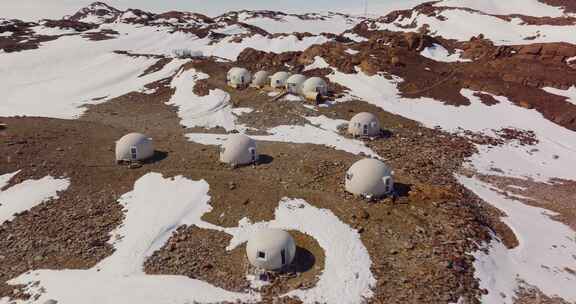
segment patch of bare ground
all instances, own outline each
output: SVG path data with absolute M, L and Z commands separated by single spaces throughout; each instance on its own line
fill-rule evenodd
M 119 34 L 117 31 L 110 29 L 101 29 L 101 30 L 97 32 L 93 32 L 83 33 L 82 36 L 83 37 L 89 40 L 93 41 L 97 41 L 108 40 L 116 38 Z
M 566 0 L 537 0 L 540 2 L 548 4 L 554 6 L 562 7 L 566 13 L 576 13 L 576 4 L 574 1 Z
M 542 293 L 539 289 L 532 286 L 526 285 L 528 284 L 523 284 L 519 289 L 517 293 L 516 298 L 514 302 L 516 304 L 572 304 L 558 297 L 550 297 Z
M 478 175 L 480 179 L 493 185 L 506 195 L 514 199 L 522 202 L 528 205 L 544 208 L 559 213 L 551 218 L 560 221 L 576 230 L 576 210 L 573 203 L 576 202 L 576 182 L 568 180 L 554 179 L 547 183 L 532 181 L 534 180 L 488 175 Z

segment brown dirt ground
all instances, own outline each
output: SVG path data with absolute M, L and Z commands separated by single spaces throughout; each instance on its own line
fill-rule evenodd
M 212 211 L 204 216 L 204 220 L 226 227 L 235 227 L 241 218 L 248 217 L 253 221 L 271 220 L 281 197 L 303 198 L 315 206 L 331 210 L 344 222 L 359 230 L 373 261 L 372 270 L 378 281 L 372 303 L 449 303 L 463 297 L 473 303 L 480 291 L 473 277 L 472 257 L 467 253 L 476 248 L 475 241 L 488 239 L 485 224 L 497 229 L 497 212 L 487 207 L 453 180 L 452 173 L 459 168 L 464 158 L 473 152 L 470 145 L 458 137 L 421 127 L 416 123 L 359 101 L 342 104 L 312 112 L 336 118 L 348 119 L 357 111 L 371 111 L 377 114 L 390 134 L 388 138 L 368 142 L 369 146 L 388 159 L 395 172 L 400 196 L 396 201 L 388 199 L 377 203 L 368 203 L 345 193 L 343 189 L 343 177 L 347 168 L 360 157 L 318 145 L 260 142 L 258 151 L 272 160 L 258 166 L 233 169 L 218 163 L 218 148 L 185 141 L 184 133 L 202 129 L 186 129 L 179 125 L 175 108 L 165 105 L 172 93 L 163 80 L 150 86 L 158 88 L 154 94 L 131 93 L 89 108 L 79 121 L 37 118 L 1 118 L 9 126 L 1 135 L 0 154 L 3 160 L 0 174 L 22 169 L 17 180 L 49 175 L 70 177 L 71 187 L 56 200 L 42 204 L 0 226 L 0 282 L 4 282 L 30 269 L 89 268 L 110 254 L 113 249 L 106 243 L 110 232 L 121 222 L 122 212 L 116 201 L 123 193 L 130 191 L 135 180 L 149 172 L 158 172 L 168 176 L 182 175 L 195 180 L 204 179 L 210 184 Z M 146 262 L 146 271 L 150 273 L 179 274 L 201 279 L 231 290 L 243 290 L 248 285 L 244 278 L 247 266 L 242 246 L 228 253 L 224 247 L 229 237 L 222 233 L 191 227 L 181 227 L 165 246 Z M 223 76 L 227 65 L 197 61 L 186 68 L 195 67 L 211 75 L 208 85 L 224 89 L 230 93 L 235 106 L 255 108 L 254 114 L 243 116 L 241 122 L 261 130 L 280 124 L 302 122 L 301 115 L 310 115 L 311 111 L 297 102 L 270 102 L 270 97 L 253 89 L 238 91 L 225 88 Z M 115 165 L 113 161 L 113 142 L 130 131 L 143 132 L 154 138 L 159 157 L 137 170 Z M 294 288 L 312 286 L 323 268 L 324 252 L 312 238 L 293 232 L 298 246 L 313 254 L 314 262 L 296 278 L 280 277 L 265 289 L 265 302 L 273 302 L 273 296 Z M 0 296 L 13 295 L 13 287 L 0 283 Z M 216 129 L 209 132 L 224 132 Z

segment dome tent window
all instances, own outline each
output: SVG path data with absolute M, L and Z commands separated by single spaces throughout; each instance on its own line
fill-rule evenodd
M 265 252 L 262 251 L 258 251 L 257 256 L 258 259 L 264 260 L 266 259 L 266 255 Z
M 257 158 L 256 149 L 253 147 L 251 147 L 248 149 L 251 156 L 252 162 L 254 165 L 257 161 Z
M 392 185 L 390 177 L 387 177 L 383 180 L 385 180 L 386 190 L 387 188 L 388 192 L 392 192 Z
M 138 155 L 137 152 L 137 148 L 136 146 L 132 146 L 131 149 L 131 158 L 132 160 L 136 160 L 138 156 L 136 155 Z

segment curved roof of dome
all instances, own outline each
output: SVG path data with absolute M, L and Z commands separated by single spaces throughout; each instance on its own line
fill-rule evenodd
M 288 244 L 293 243 L 294 241 L 291 235 L 287 232 L 283 230 L 279 229 L 267 228 L 259 229 L 252 233 L 248 239 L 247 246 L 254 246 L 259 249 L 266 250 L 277 250 L 279 251 L 284 248 Z
M 351 118 L 350 122 L 357 122 L 368 123 L 374 121 L 379 122 L 379 120 L 377 116 L 371 113 L 367 112 L 362 112 L 355 115 Z
M 358 173 L 360 178 L 365 179 L 380 179 L 383 177 L 392 175 L 392 170 L 383 162 L 377 159 L 371 158 L 366 158 L 356 162 L 349 168 L 348 172 L 354 173 Z
M 290 77 L 290 73 L 283 71 L 279 71 L 272 75 L 271 79 L 283 79 L 285 80 L 289 78 Z
M 287 83 L 295 83 L 299 84 L 303 83 L 306 79 L 306 76 L 305 76 L 301 74 L 294 74 L 287 79 Z
M 245 68 L 239 67 L 232 67 L 228 72 L 229 75 L 245 75 L 250 74 L 250 71 Z
M 143 134 L 134 132 L 135 133 L 130 133 L 125 135 L 119 139 L 116 143 L 120 145 L 124 144 L 129 145 L 134 145 L 143 142 L 151 141 L 151 139 L 147 136 Z

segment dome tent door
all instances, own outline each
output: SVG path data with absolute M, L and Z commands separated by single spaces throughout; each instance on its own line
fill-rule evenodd
M 131 160 L 137 160 L 138 157 L 137 148 L 136 146 L 131 146 L 130 150 Z
M 364 124 L 363 127 L 363 134 L 364 136 L 368 136 L 369 132 L 369 126 L 366 124 Z
M 250 150 L 249 151 L 251 158 L 252 163 L 256 163 L 257 159 L 256 153 L 256 149 L 252 147 L 248 149 Z

